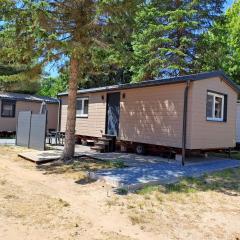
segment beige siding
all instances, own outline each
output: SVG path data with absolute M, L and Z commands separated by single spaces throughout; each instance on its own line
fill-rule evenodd
M 16 131 L 16 124 L 18 113 L 21 111 L 31 111 L 34 113 L 39 113 L 41 103 L 24 101 L 17 101 L 16 104 L 16 111 L 15 118 L 11 118 L 1 117 L 0 115 L 0 131 Z M 58 108 L 58 104 L 47 104 L 48 112 L 48 128 L 52 129 L 56 129 L 57 128 Z M 1 112 L 1 99 L 0 101 L 0 114 Z
M 123 140 L 168 146 L 175 147 L 181 147 L 182 141 L 182 128 L 184 93 L 185 84 L 175 84 L 171 85 L 166 85 L 143 88 L 133 89 L 123 91 L 126 95 L 125 99 L 121 99 L 120 123 L 119 138 Z
M 60 116 L 61 114 L 60 129 L 61 131 L 65 132 L 66 127 L 67 113 L 67 96 L 62 97 L 60 98 L 61 100 L 61 111 Z
M 236 111 L 237 93 L 224 81 L 219 78 L 212 78 L 209 79 L 193 82 L 191 87 L 193 96 L 191 104 L 191 112 L 189 112 L 190 122 L 191 122 L 190 129 L 191 136 L 190 137 L 190 149 L 196 149 L 219 148 L 231 147 L 235 146 L 235 137 L 236 115 Z M 211 122 L 206 120 L 206 102 L 207 90 L 210 90 L 222 93 L 228 95 L 227 118 L 227 122 Z
M 87 136 L 98 137 L 102 136 L 105 132 L 106 107 L 106 94 L 104 93 L 92 93 L 90 94 L 80 95 L 83 96 L 89 97 L 89 109 L 88 118 L 76 118 L 76 134 L 81 135 Z M 66 126 L 67 112 L 67 97 L 62 97 L 61 119 L 61 131 L 65 131 Z M 102 99 L 102 96 L 104 96 L 104 99 Z
M 58 104 L 47 104 L 48 113 L 48 117 L 47 128 L 50 129 L 56 129 L 57 131 L 58 119 L 58 108 L 59 108 Z
M 182 144 L 183 111 L 184 103 L 184 95 L 185 83 L 166 85 L 132 89 L 121 90 L 120 109 L 120 117 L 119 134 L 118 139 L 128 141 L 146 143 L 181 148 Z M 217 78 L 190 82 L 189 92 L 187 124 L 187 140 L 186 147 L 189 149 L 203 149 L 232 147 L 235 145 L 236 107 L 237 93 L 225 82 Z M 76 134 L 88 136 L 99 137 L 105 132 L 106 108 L 106 93 L 91 93 L 80 96 L 89 96 L 89 114 L 88 118 L 77 118 L 76 127 Z M 206 120 L 206 99 L 207 89 L 228 95 L 228 103 L 227 122 L 210 122 Z M 67 111 L 67 97 L 62 97 L 61 131 L 65 131 Z M 122 97 L 125 92 L 125 98 Z M 104 95 L 104 100 L 101 99 Z

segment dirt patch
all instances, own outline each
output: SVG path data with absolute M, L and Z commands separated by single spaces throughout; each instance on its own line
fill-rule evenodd
M 240 237 L 240 172 L 240 168 L 228 170 L 197 179 L 191 178 L 186 179 L 177 184 L 172 184 L 165 186 L 149 186 L 139 190 L 137 194 L 131 194 L 124 198 L 118 197 L 106 204 L 111 208 L 121 208 L 121 213 L 129 218 L 132 224 L 140 226 L 141 229 L 148 232 L 154 232 L 159 235 L 163 239 L 192 239 L 194 235 L 194 239 L 239 239 Z
M 154 186 L 143 189 L 136 194 L 121 195 L 115 194 L 112 188 L 100 182 L 81 184 L 75 184 L 85 178 L 87 171 L 107 167 L 97 162 L 90 162 L 86 159 L 81 162 L 65 164 L 59 162 L 38 167 L 34 164 L 17 157 L 17 153 L 27 149 L 12 147 L 0 147 L 0 239 L 9 240 L 41 240 L 63 239 L 74 240 L 123 240 L 196 239 L 223 239 L 236 240 L 240 238 L 240 185 L 240 169 L 227 171 L 197 179 L 187 179 L 178 184 L 163 186 Z

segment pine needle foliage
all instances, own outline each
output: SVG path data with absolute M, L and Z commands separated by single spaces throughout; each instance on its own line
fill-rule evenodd
M 101 68 L 98 63 L 101 62 L 107 64 L 111 59 L 116 64 L 124 60 L 118 53 L 125 47 L 119 42 L 128 35 L 125 27 L 131 18 L 131 14 L 135 1 L 121 0 L 123 1 L 109 0 L 47 0 L 1 0 L 2 6 L 1 10 L 5 24 L 5 29 L 2 36 L 4 44 L 0 54 L 6 61 L 11 61 L 32 66 L 39 66 L 39 68 L 31 68 L 33 74 L 37 69 L 41 69 L 50 62 L 58 61 L 64 58 L 69 58 L 69 78 L 68 89 L 69 93 L 68 102 L 68 112 L 66 128 L 66 141 L 63 158 L 66 159 L 71 158 L 74 154 L 76 111 L 76 102 L 78 82 L 84 79 L 86 74 L 100 72 Z M 37 63 L 32 65 L 32 59 L 37 59 Z
M 194 68 L 193 64 L 196 54 L 196 45 L 203 32 L 205 32 L 211 27 L 213 22 L 222 12 L 223 5 L 225 1 L 221 0 L 205 1 L 207 0 L 196 0 L 192 1 L 188 0 L 152 0 L 148 1 L 145 1 L 139 8 L 136 19 L 136 31 L 133 37 L 134 39 L 133 44 L 135 64 L 131 67 L 134 74 L 133 81 L 139 81 L 159 77 L 180 75 L 194 72 Z

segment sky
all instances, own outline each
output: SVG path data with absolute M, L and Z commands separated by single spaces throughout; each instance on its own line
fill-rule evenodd
M 45 68 L 45 71 L 50 74 L 51 77 L 55 77 L 58 76 L 58 71 L 57 67 L 52 64 L 48 64 Z M 233 4 L 234 0 L 227 0 L 225 7 L 225 11 Z
M 234 0 L 227 0 L 227 1 L 225 9 L 229 8 L 229 7 L 233 4 Z

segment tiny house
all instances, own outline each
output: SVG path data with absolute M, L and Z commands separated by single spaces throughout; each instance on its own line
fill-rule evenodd
M 57 99 L 48 97 L 38 96 L 26 94 L 1 92 L 0 95 L 0 133 L 7 132 L 15 132 L 16 128 L 18 113 L 21 111 L 32 111 L 32 113 L 39 113 L 43 100 L 47 104 L 48 114 L 48 118 L 47 129 L 57 129 L 58 117 L 58 112 L 59 104 Z
M 76 115 L 76 135 L 82 139 L 97 139 L 106 134 L 116 136 L 116 140 L 118 146 L 124 146 L 127 148 L 131 146 L 138 148 L 142 146 L 146 149 L 150 149 L 154 146 L 158 148 L 169 148 L 182 151 L 183 155 L 188 150 L 201 150 L 224 149 L 235 147 L 236 104 L 239 91 L 238 86 L 233 82 L 221 71 L 216 71 L 212 72 L 204 73 L 161 79 L 151 80 L 138 83 L 123 84 L 111 86 L 80 90 L 78 91 Z M 68 92 L 59 94 L 61 101 L 61 130 L 65 131 L 68 101 Z

